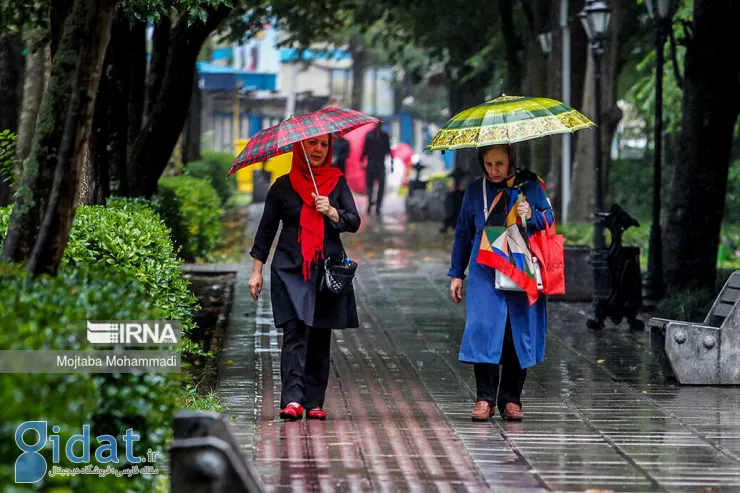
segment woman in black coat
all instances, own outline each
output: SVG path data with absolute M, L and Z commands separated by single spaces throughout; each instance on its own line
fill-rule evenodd
M 277 179 L 268 192 L 263 213 L 250 254 L 254 261 L 249 285 L 252 297 L 257 301 L 263 285 L 262 271 L 281 220 L 282 228 L 271 266 L 271 298 L 275 326 L 283 329 L 283 346 L 281 354 L 281 371 L 282 385 L 280 418 L 293 420 L 302 418 L 305 406 L 308 419 L 326 419 L 327 415 L 322 409 L 330 370 L 331 329 L 355 328 L 359 326 L 353 289 L 341 296 L 319 292 L 320 264 L 324 257 L 345 255 L 339 233 L 358 231 L 360 220 L 351 192 L 341 171 L 331 166 L 331 141 L 328 134 L 304 140 L 305 156 L 300 142 L 294 145 L 291 173 Z M 308 168 L 309 162 L 319 191 L 317 196 Z

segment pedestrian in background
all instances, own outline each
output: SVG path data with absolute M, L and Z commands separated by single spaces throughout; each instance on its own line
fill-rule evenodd
M 373 205 L 375 205 L 377 215 L 379 216 L 383 198 L 386 178 L 385 160 L 387 156 L 392 156 L 389 135 L 384 131 L 382 122 L 379 122 L 375 128 L 366 134 L 362 152 L 360 162 L 366 162 L 365 166 L 366 176 L 366 191 L 368 198 L 368 206 L 367 211 L 370 216 Z M 374 201 L 374 188 L 376 181 L 378 185 L 377 192 L 377 196 Z M 392 160 L 391 161 L 391 174 L 394 170 Z

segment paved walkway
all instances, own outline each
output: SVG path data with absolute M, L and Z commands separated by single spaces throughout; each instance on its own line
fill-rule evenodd
M 364 218 L 362 230 L 345 241 L 346 249 L 360 265 L 355 286 L 362 328 L 335 332 L 332 350 L 333 368 L 325 405 L 329 420 L 284 423 L 277 419 L 280 386 L 279 365 L 281 334 L 272 325 L 268 283 L 258 304 L 250 299 L 247 286 L 250 265 L 241 266 L 236 287 L 235 302 L 223 352 L 219 388 L 238 435 L 269 491 L 446 492 L 458 491 L 535 492 L 545 491 L 638 492 L 740 492 L 740 388 L 678 387 L 664 380 L 648 351 L 647 333 L 632 333 L 625 327 L 611 327 L 598 334 L 585 328 L 589 304 L 550 303 L 547 360 L 529 371 L 523 397 L 526 419 L 521 423 L 507 423 L 497 417 L 486 423 L 473 423 L 469 418 L 474 399 L 473 368 L 456 360 L 464 323 L 464 308 L 449 301 L 447 272 L 451 237 L 440 237 L 434 224 L 406 225 L 400 201 L 388 203 L 385 217 Z M 253 206 L 250 217 L 259 218 L 259 206 Z

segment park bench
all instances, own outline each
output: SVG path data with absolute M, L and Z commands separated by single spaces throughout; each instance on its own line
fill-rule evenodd
M 657 357 L 664 374 L 668 378 L 675 379 L 682 384 L 705 385 L 740 385 L 740 302 L 740 270 L 732 273 L 719 294 L 702 324 L 658 318 L 652 318 L 649 323 L 651 334 L 651 349 Z
M 181 412 L 174 417 L 174 438 L 169 450 L 170 464 L 170 477 L 171 493 L 261 493 L 265 490 L 260 483 L 257 475 L 244 456 L 227 422 L 220 414 L 213 412 Z

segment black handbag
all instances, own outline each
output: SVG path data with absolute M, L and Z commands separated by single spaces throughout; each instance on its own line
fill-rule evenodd
M 348 292 L 351 287 L 357 267 L 357 263 L 349 259 L 343 254 L 341 258 L 333 256 L 327 256 L 323 262 L 323 274 L 321 277 L 319 285 L 319 291 L 330 294 L 337 295 L 342 295 Z

